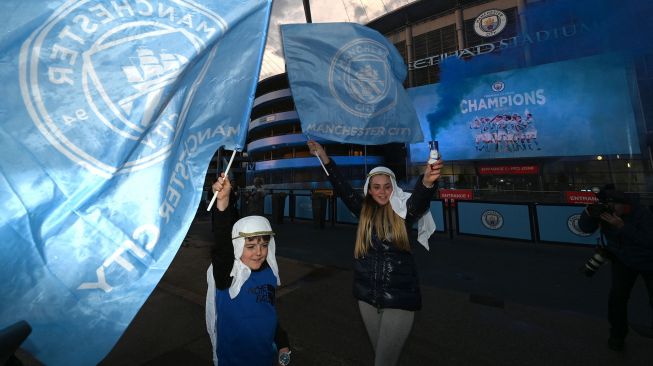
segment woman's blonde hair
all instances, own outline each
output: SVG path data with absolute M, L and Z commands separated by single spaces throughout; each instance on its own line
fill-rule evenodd
M 401 250 L 410 251 L 410 246 L 404 220 L 394 212 L 390 203 L 380 206 L 368 193 L 365 197 L 362 206 L 357 232 L 354 255 L 355 258 L 360 258 L 366 255 L 372 240 L 372 229 L 374 228 L 375 233 L 378 238 L 390 242 Z

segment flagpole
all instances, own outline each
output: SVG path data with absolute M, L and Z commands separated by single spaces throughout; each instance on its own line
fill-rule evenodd
M 234 150 L 228 164 L 226 169 L 224 173 L 225 177 L 227 177 L 228 173 L 234 159 L 237 152 L 238 151 Z M 210 211 L 217 197 L 218 193 L 218 191 L 215 191 L 213 196 L 207 208 L 207 211 Z
M 329 176 L 329 174 L 325 167 L 325 166 L 321 159 L 316 152 L 315 155 L 318 159 L 318 160 L 320 163 L 326 175 Z
M 303 0 L 303 5 L 305 14 L 306 22 L 307 23 L 312 23 L 312 19 L 310 5 L 310 0 Z
M 326 175 L 329 176 L 329 174 L 322 160 L 317 153 L 317 152 L 312 153 L 314 154 L 320 163 Z M 310 136 L 306 133 L 304 133 L 304 134 L 309 141 L 311 140 Z

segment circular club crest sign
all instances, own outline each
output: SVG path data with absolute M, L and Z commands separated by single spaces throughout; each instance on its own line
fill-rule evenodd
M 34 123 L 53 146 L 71 160 L 96 174 L 104 176 L 141 169 L 161 161 L 169 155 L 172 144 L 177 139 L 186 109 L 185 100 L 170 96 L 173 84 L 192 58 L 204 50 L 208 40 L 226 29 L 226 22 L 216 14 L 190 0 L 169 0 L 126 2 L 117 3 L 97 0 L 66 1 L 53 15 L 37 28 L 23 44 L 20 53 L 20 85 L 27 109 Z
M 386 112 L 395 106 L 397 98 L 394 82 L 387 60 L 389 52 L 387 48 L 380 43 L 369 39 L 357 39 L 348 43 L 340 49 L 333 58 L 330 65 L 328 82 L 331 93 L 343 109 L 352 114 L 364 118 L 370 118 Z
M 494 9 L 492 10 L 488 10 L 480 14 L 476 19 L 474 23 L 474 29 L 477 34 L 482 37 L 491 37 L 496 35 L 503 31 L 507 23 L 507 18 L 505 14 L 500 10 Z
M 481 219 L 483 225 L 487 228 L 491 230 L 497 230 L 502 227 L 504 222 L 503 217 L 498 211 L 492 210 L 487 210 L 482 214 Z
M 504 90 L 505 88 L 505 83 L 502 81 L 497 81 L 493 83 L 491 89 L 495 92 L 500 92 Z
M 579 214 L 574 214 L 569 217 L 567 221 L 567 225 L 569 230 L 574 234 L 579 236 L 586 237 L 592 235 L 592 233 L 589 233 L 583 232 L 580 228 L 578 223 L 581 215 Z

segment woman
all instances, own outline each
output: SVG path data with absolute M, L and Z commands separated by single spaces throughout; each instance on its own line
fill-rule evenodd
M 429 211 L 430 201 L 436 189 L 435 183 L 439 176 L 443 164 L 441 160 L 426 166 L 424 173 L 418 180 L 412 195 L 404 192 L 397 186 L 394 174 L 386 167 L 377 167 L 368 174 L 364 187 L 364 198 L 355 193 L 319 143 L 309 140 L 308 145 L 312 154 L 318 156 L 325 165 L 334 190 L 351 211 L 359 217 L 354 254 L 354 282 L 353 293 L 358 302 L 360 312 L 374 350 L 376 366 L 397 364 L 404 344 L 411 330 L 414 318 L 414 312 L 421 309 L 421 295 L 416 269 L 407 235 L 414 222 L 418 221 L 418 241 L 428 250 L 428 239 L 436 228 Z
M 262 366 L 287 365 L 289 361 L 289 346 L 288 337 L 278 323 L 275 305 L 275 289 L 280 283 L 275 253 L 275 243 L 269 221 L 262 216 L 248 216 L 234 222 L 237 216 L 234 206 L 229 204 L 231 185 L 228 179 L 223 174 L 212 186 L 213 192 L 218 192 L 214 224 L 215 245 L 212 249 L 212 263 L 207 272 L 208 291 L 206 304 L 207 328 L 212 341 L 214 364 L 222 366 L 241 365 Z

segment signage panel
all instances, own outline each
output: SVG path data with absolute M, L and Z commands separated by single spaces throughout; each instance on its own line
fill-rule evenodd
M 458 231 L 459 234 L 466 234 L 487 236 L 527 240 L 532 240 L 532 234 L 528 204 L 504 204 L 464 201 L 458 203 L 457 215 Z
M 469 189 L 439 189 L 438 191 L 440 200 L 441 199 L 464 200 L 473 200 L 473 190 Z
M 344 203 L 340 198 L 337 198 L 337 206 L 336 211 L 337 222 L 346 223 L 358 223 L 358 217 L 353 214 Z
M 566 202 L 572 204 L 582 204 L 584 205 L 593 203 L 598 202 L 598 198 L 596 196 L 593 192 L 573 191 L 566 191 L 565 196 Z
M 439 200 L 435 200 L 430 202 L 430 210 L 433 218 L 436 225 L 436 232 L 445 232 L 446 226 L 445 228 L 444 212 L 443 201 Z M 417 227 L 417 224 L 414 225 Z
M 436 225 L 436 232 L 441 232 L 441 233 L 446 231 L 444 215 L 445 215 L 443 201 L 441 200 L 435 200 L 430 202 L 430 211 Z M 414 222 L 411 229 L 417 230 L 418 226 L 418 222 Z
M 537 205 L 536 208 L 538 227 L 539 240 L 543 241 L 567 243 L 591 245 L 596 245 L 601 237 L 598 231 L 593 233 L 583 233 L 578 226 L 578 220 L 584 207 L 580 206 L 575 206 Z
M 269 194 L 264 197 L 264 214 L 267 215 L 271 215 L 272 213 L 272 196 Z
M 479 167 L 479 175 L 524 175 L 533 174 L 535 175 L 539 173 L 539 166 L 535 165 L 513 165 L 509 166 L 483 166 Z
M 312 208 L 312 201 L 310 196 L 305 196 L 295 195 L 295 217 L 302 219 L 313 219 Z

